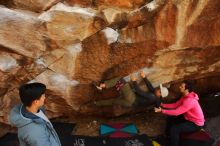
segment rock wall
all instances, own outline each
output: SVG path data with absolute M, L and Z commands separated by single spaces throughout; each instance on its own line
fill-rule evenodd
M 46 84 L 48 89 L 46 107 L 50 117 L 55 117 L 69 115 L 74 112 L 79 112 L 85 114 L 107 113 L 113 115 L 120 115 L 128 112 L 132 109 L 122 110 L 118 110 L 113 107 L 109 107 L 101 109 L 91 104 L 93 101 L 101 98 L 96 95 L 95 89 L 91 86 L 91 82 L 110 79 L 119 76 L 128 76 L 133 73 L 137 73 L 141 70 L 145 70 L 149 78 L 156 87 L 160 83 L 169 83 L 176 82 L 183 79 L 191 79 L 206 78 L 220 75 L 220 0 L 99 0 L 68 0 L 64 1 L 56 0 L 47 0 L 43 1 L 39 0 L 32 1 L 28 0 L 0 0 L 0 109 L 0 122 L 8 123 L 8 114 L 10 110 L 15 104 L 19 103 L 18 92 L 17 88 L 23 83 L 32 82 L 41 82 Z

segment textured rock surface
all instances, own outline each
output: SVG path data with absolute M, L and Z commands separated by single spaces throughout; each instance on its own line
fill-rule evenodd
M 108 107 L 100 109 L 92 104 L 94 100 L 101 99 L 96 93 L 94 88 L 91 86 L 91 82 L 110 79 L 119 76 L 126 76 L 144 69 L 155 86 L 161 83 L 175 83 L 184 79 L 215 78 L 214 81 L 219 80 L 220 70 L 220 0 L 152 0 L 98 0 L 94 1 L 80 0 L 68 0 L 61 2 L 56 0 L 40 1 L 18 0 L 4 1 L 6 0 L 0 0 L 0 37 L 0 122 L 8 123 L 8 114 L 11 108 L 19 101 L 17 88 L 24 83 L 37 81 L 45 83 L 48 88 L 46 107 L 51 118 L 66 115 L 70 115 L 74 112 L 93 115 L 106 114 L 116 116 L 135 110 L 113 107 Z M 207 86 L 198 86 L 203 88 L 197 92 L 206 93 L 210 88 L 219 90 L 219 86 L 211 82 L 207 82 Z M 205 83 L 201 81 L 199 85 Z M 173 91 L 177 87 L 172 87 Z M 18 9 L 24 9 L 29 11 L 20 10 Z
M 146 0 L 65 0 L 72 5 L 78 5 L 82 6 L 87 7 L 91 6 L 96 7 L 102 8 L 109 7 L 124 8 L 129 9 L 134 8 L 140 6 L 140 5 L 145 3 Z
M 30 13 L 16 11 L 5 8 L 0 8 L 0 28 L 1 26 L 0 33 L 0 44 L 11 49 L 12 50 L 20 54 L 33 58 L 41 55 L 43 50 L 44 51 L 45 51 L 47 47 L 44 36 L 44 31 L 43 26 L 40 20 L 38 20 L 36 16 Z
M 3 4 L 9 7 L 20 9 L 33 11 L 36 12 L 41 12 L 48 9 L 52 6 L 60 1 L 61 0 L 33 0 L 35 1 L 31 0 L 0 0 L 0 4 Z

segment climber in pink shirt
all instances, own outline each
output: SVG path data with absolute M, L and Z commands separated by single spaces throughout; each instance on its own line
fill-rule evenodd
M 179 137 L 181 133 L 186 132 L 193 132 L 199 130 L 203 125 L 204 127 L 204 121 L 205 123 L 203 112 L 200 105 L 198 101 L 199 99 L 198 95 L 192 91 L 192 85 L 189 81 L 184 81 L 180 86 L 180 91 L 183 95 L 176 103 L 168 104 L 161 104 L 161 108 L 155 108 L 155 112 L 160 112 L 164 114 L 169 115 L 167 119 L 166 135 L 170 135 L 172 146 L 178 146 L 179 144 Z

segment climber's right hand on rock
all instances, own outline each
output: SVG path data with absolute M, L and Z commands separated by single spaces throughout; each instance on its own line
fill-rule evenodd
M 142 78 L 145 78 L 146 76 L 143 70 L 142 72 L 141 70 L 140 75 Z
M 135 77 L 133 74 L 130 76 L 131 81 L 137 81 L 136 75 Z

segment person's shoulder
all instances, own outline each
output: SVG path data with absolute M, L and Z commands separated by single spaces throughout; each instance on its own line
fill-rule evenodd
M 18 115 L 20 114 L 20 110 L 22 106 L 22 104 L 17 104 L 19 105 L 15 105 L 10 111 L 9 117 L 13 116 Z
M 20 109 L 22 106 L 22 104 L 18 104 L 14 106 L 14 108 L 13 106 L 11 110 L 20 110 Z
M 44 125 L 39 123 L 33 122 L 32 122 L 28 124 L 23 127 L 22 128 L 23 133 L 28 133 L 30 135 L 34 136 L 39 135 L 39 134 L 44 132 L 45 130 L 45 129 Z
M 189 95 L 187 95 L 183 98 L 183 102 L 185 102 L 190 103 L 188 102 L 192 103 L 195 103 L 197 100 L 197 98 L 193 96 Z
M 196 99 L 197 101 L 198 97 L 197 93 L 193 92 L 188 93 L 190 94 L 185 95 L 185 99 Z

